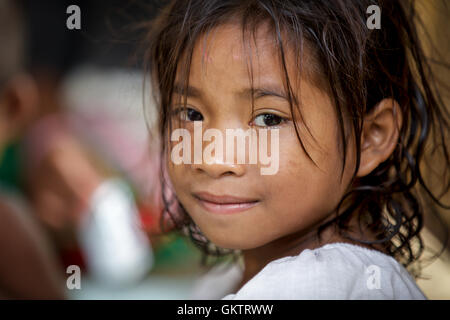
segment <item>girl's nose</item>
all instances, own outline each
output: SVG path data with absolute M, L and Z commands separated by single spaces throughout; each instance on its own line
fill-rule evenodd
M 192 169 L 199 173 L 204 173 L 211 177 L 215 179 L 228 175 L 233 175 L 239 177 L 244 175 L 246 170 L 244 164 L 240 164 L 225 162 L 220 159 L 214 158 L 213 161 L 209 161 L 209 164 L 204 161 L 200 164 L 192 164 Z

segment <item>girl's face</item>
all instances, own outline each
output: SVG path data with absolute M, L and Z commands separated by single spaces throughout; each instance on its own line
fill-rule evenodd
M 342 182 L 340 178 L 342 159 L 338 144 L 340 138 L 337 119 L 332 102 L 326 92 L 313 84 L 306 75 L 297 82 L 295 64 L 289 54 L 286 62 L 293 91 L 300 100 L 303 120 L 296 118 L 300 136 L 308 153 L 317 165 L 312 162 L 302 148 L 296 134 L 288 100 L 284 87 L 282 70 L 274 40 L 263 28 L 259 28 L 251 53 L 242 44 L 242 35 L 240 25 L 229 24 L 216 28 L 208 38 L 199 39 L 194 51 L 190 73 L 187 106 L 190 110 L 181 116 L 183 126 L 190 131 L 193 138 L 194 120 L 202 121 L 203 132 L 210 128 L 218 129 L 225 135 L 225 129 L 279 129 L 279 169 L 275 175 L 261 175 L 260 164 L 241 164 L 218 161 L 208 164 L 174 164 L 168 155 L 168 172 L 175 191 L 180 202 L 207 238 L 217 245 L 226 248 L 246 250 L 259 247 L 291 234 L 308 232 L 332 213 L 345 191 L 354 169 L 354 147 L 350 146 Z M 252 116 L 251 81 L 248 71 L 248 62 L 252 61 L 254 96 L 254 113 Z M 173 115 L 173 129 L 177 128 L 180 113 Z M 242 199 L 213 198 L 214 196 L 228 196 Z M 177 101 L 180 93 L 175 93 L 173 101 Z M 305 59 L 304 70 L 310 67 Z M 232 212 L 235 207 L 241 208 L 236 212 Z M 211 142 L 203 143 L 203 149 Z

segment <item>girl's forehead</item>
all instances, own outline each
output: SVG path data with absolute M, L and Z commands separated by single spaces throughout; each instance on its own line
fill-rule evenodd
M 209 32 L 201 35 L 194 46 L 192 61 L 193 67 L 201 67 L 205 73 L 210 68 L 220 69 L 230 67 L 240 67 L 246 70 L 250 67 L 255 71 L 264 67 L 273 69 L 278 68 L 277 50 L 273 39 L 268 33 L 258 29 L 258 32 L 253 36 L 242 33 L 242 27 L 236 24 L 228 24 L 217 26 Z
M 262 91 L 264 96 L 268 91 L 274 96 L 278 95 L 288 102 L 288 93 L 285 76 L 280 56 L 278 43 L 266 25 L 257 29 L 254 37 L 249 35 L 243 39 L 242 26 L 235 24 L 228 24 L 217 27 L 198 39 L 194 47 L 189 76 L 188 96 L 195 98 L 201 97 L 212 105 L 217 105 L 217 101 L 235 101 L 239 98 L 248 96 L 252 88 L 255 95 Z M 302 66 L 309 61 L 309 50 L 306 45 L 301 69 L 296 63 L 295 54 L 290 46 L 286 45 L 285 49 L 287 53 L 285 61 L 294 100 L 303 105 L 302 108 L 307 114 L 310 109 L 315 109 L 314 114 L 322 119 L 327 118 L 334 114 L 332 110 L 330 96 L 315 84 L 308 75 L 308 70 L 311 66 Z M 184 94 L 183 79 L 177 78 L 174 92 Z M 314 116 L 309 115 L 310 121 L 315 121 Z
M 248 54 L 267 53 L 265 52 L 275 53 L 276 42 L 274 38 L 271 34 L 267 24 L 262 24 L 261 27 L 257 28 L 255 33 L 249 34 L 248 32 L 244 32 L 242 26 L 236 23 L 227 23 L 215 27 L 210 32 L 202 34 L 197 42 L 196 49 L 202 52 L 204 57 L 210 56 L 219 52 L 239 60 L 245 59 Z
M 247 31 L 238 23 L 226 23 L 215 27 L 210 31 L 199 36 L 193 48 L 190 77 L 197 73 L 204 75 L 210 72 L 227 73 L 233 66 L 233 71 L 240 69 L 241 77 L 252 77 L 256 82 L 260 78 L 277 76 L 283 82 L 284 69 L 281 51 L 281 44 L 284 52 L 284 62 L 291 84 L 295 85 L 305 80 L 323 88 L 323 74 L 318 66 L 312 46 L 304 40 L 301 45 L 293 46 L 287 35 L 281 39 L 282 43 L 278 42 L 269 24 L 262 22 L 253 32 Z

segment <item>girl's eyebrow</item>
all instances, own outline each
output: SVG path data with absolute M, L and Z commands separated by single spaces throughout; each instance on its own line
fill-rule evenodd
M 289 100 L 286 95 L 284 91 L 277 87 L 271 86 L 270 87 L 252 88 L 247 88 L 242 90 L 237 94 L 239 95 L 246 98 L 251 98 L 253 93 L 253 96 L 255 100 L 266 96 L 272 96 L 280 98 L 287 100 Z
M 253 93 L 254 100 L 260 98 L 267 96 L 272 96 L 284 99 L 289 100 L 283 90 L 277 87 L 271 86 L 270 87 L 252 88 L 246 88 L 238 92 L 237 95 L 243 98 L 250 99 Z M 173 93 L 180 95 L 185 95 L 192 98 L 200 98 L 202 95 L 201 90 L 197 88 L 190 85 L 187 88 L 179 83 L 174 83 Z
M 202 96 L 201 91 L 201 90 L 197 88 L 190 85 L 186 88 L 185 86 L 180 84 L 181 83 L 175 83 L 173 89 L 173 93 L 179 95 L 183 96 L 186 94 L 187 97 L 195 98 L 199 98 Z

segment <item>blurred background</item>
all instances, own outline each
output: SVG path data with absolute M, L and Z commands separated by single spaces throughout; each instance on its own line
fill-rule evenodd
M 0 110 L 0 298 L 135 299 L 165 299 L 220 298 L 228 283 L 220 283 L 205 276 L 206 269 L 200 265 L 201 254 L 189 240 L 175 233 L 162 233 L 159 226 L 159 215 L 161 211 L 158 143 L 149 133 L 156 115 L 144 78 L 141 39 L 146 35 L 141 22 L 148 22 L 161 8 L 161 1 L 103 0 L 76 1 L 54 0 L 0 0 L 0 87 L 1 91 Z M 450 16 L 449 7 L 439 0 L 423 0 L 416 3 L 429 32 L 423 35 L 429 55 L 450 63 L 449 29 L 447 21 Z M 450 260 L 448 251 L 424 268 L 424 277 L 418 283 L 428 297 L 434 299 L 450 299 Z M 438 252 L 442 231 L 433 219 L 426 219 L 425 243 Z M 80 9 L 81 28 L 71 30 L 66 27 L 67 19 L 77 11 L 66 12 L 72 4 Z M 225 270 L 228 280 L 238 276 L 236 269 Z M 449 75 L 436 70 L 444 83 L 450 83 Z M 450 224 L 448 212 L 445 220 Z M 80 283 L 76 277 L 79 270 Z
M 76 299 L 142 298 L 149 299 L 188 298 L 202 269 L 199 264 L 200 254 L 190 242 L 177 234 L 160 234 L 159 215 L 161 211 L 158 164 L 158 142 L 150 139 L 145 117 L 151 122 L 155 117 L 150 99 L 144 100 L 144 81 L 140 42 L 145 33 L 138 26 L 152 17 L 160 6 L 150 1 L 61 1 L 57 0 L 37 1 L 30 0 L 14 1 L 0 0 L 1 79 L 5 79 L 7 107 L 2 108 L 2 139 L 0 168 L 2 215 L 8 217 L 0 222 L 0 297 L 23 297 L 27 298 L 64 297 Z M 68 18 L 77 11 L 66 12 L 70 5 L 77 5 L 80 10 L 81 29 L 69 30 L 66 25 Z M 67 289 L 66 280 L 80 271 L 81 283 L 71 277 L 72 290 Z

